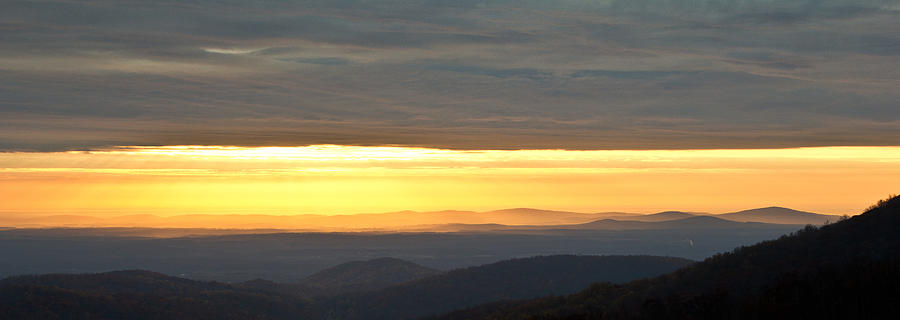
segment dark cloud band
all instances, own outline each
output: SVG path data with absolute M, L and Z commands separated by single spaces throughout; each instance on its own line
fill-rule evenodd
M 0 150 L 59 150 L 101 148 L 117 145 L 207 144 L 214 145 L 305 145 L 309 144 L 402 145 L 468 149 L 567 148 L 579 149 L 750 148 L 844 145 L 895 145 L 900 139 L 900 77 L 900 1 L 876 0 L 775 1 L 760 0 L 680 1 L 657 0 L 563 1 L 161 1 L 147 2 L 50 0 L 44 1 L 7 1 L 0 5 Z

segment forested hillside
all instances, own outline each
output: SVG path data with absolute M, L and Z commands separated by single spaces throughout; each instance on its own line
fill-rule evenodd
M 547 256 L 504 261 L 483 266 L 460 269 L 376 291 L 370 291 L 371 277 L 365 277 L 359 292 L 333 296 L 336 291 L 348 290 L 348 282 L 319 281 L 315 288 L 303 283 L 288 284 L 257 280 L 233 284 L 189 280 L 146 271 L 122 271 L 94 274 L 55 274 L 11 277 L 0 281 L 0 319 L 195 319 L 364 319 L 411 318 L 436 314 L 491 301 L 519 298 L 529 298 L 575 292 L 595 281 L 621 282 L 666 273 L 693 262 L 687 259 L 649 256 Z M 388 274 L 393 267 L 397 273 L 431 271 L 405 261 L 393 259 L 377 259 L 371 261 L 340 265 L 312 278 L 321 280 L 351 268 L 365 275 Z
M 363 319 L 405 319 L 433 315 L 486 302 L 574 293 L 593 282 L 603 281 L 617 283 L 664 274 L 693 263 L 689 260 L 680 258 L 647 256 L 581 256 L 562 255 L 514 259 L 486 265 L 455 270 L 379 291 L 348 295 L 322 300 L 316 305 L 319 309 L 310 315 L 316 318 Z
M 100 274 L 21 276 L 0 280 L 0 318 L 5 319 L 263 319 L 290 318 L 300 313 L 305 304 L 299 299 L 283 294 L 237 288 L 223 283 L 194 281 L 145 271 L 118 271 Z
M 811 226 L 787 236 L 714 256 L 704 261 L 670 274 L 620 285 L 600 283 L 574 295 L 488 305 L 447 315 L 448 319 L 479 318 L 502 319 L 567 319 L 576 318 L 605 319 L 753 319 L 782 318 L 791 315 L 801 319 L 876 318 L 895 316 L 900 309 L 894 300 L 900 293 L 900 196 L 879 202 L 861 215 L 818 228 Z

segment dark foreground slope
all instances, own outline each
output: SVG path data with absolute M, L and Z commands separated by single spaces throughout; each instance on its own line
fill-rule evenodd
M 19 276 L 0 280 L 0 319 L 246 319 L 289 318 L 301 312 L 304 302 L 291 296 L 268 292 L 240 289 L 223 283 L 193 281 L 145 271 L 119 271 L 98 274 Z
M 739 248 L 730 253 L 716 255 L 704 261 L 670 274 L 620 285 L 600 283 L 574 295 L 519 302 L 500 303 L 453 313 L 445 318 L 540 319 L 763 319 L 787 318 L 812 319 L 895 318 L 900 312 L 896 299 L 900 294 L 900 196 L 880 202 L 861 215 L 819 228 L 810 227 L 779 239 Z
M 378 291 L 348 295 L 321 301 L 318 310 L 311 314 L 312 318 L 361 319 L 406 319 L 438 314 L 487 302 L 513 299 L 534 298 L 543 296 L 574 293 L 593 282 L 602 281 L 620 283 L 667 273 L 694 262 L 679 258 L 647 256 L 585 256 L 559 255 L 516 259 L 475 267 L 454 270 L 449 272 Z

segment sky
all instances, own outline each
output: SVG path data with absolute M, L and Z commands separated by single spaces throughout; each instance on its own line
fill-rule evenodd
M 295 1 L 241 0 L 145 1 L 9 0 L 0 6 L 0 211 L 45 210 L 267 210 L 282 212 L 335 212 L 418 209 L 493 209 L 536 205 L 547 209 L 651 211 L 661 209 L 731 210 L 769 204 L 848 214 L 896 191 L 896 150 L 900 127 L 900 0 L 664 0 L 456 1 L 368 0 Z M 292 162 L 287 168 L 305 172 L 303 178 L 279 171 L 308 145 L 316 157 L 361 153 L 440 154 L 441 158 L 415 170 L 362 157 L 325 167 Z M 247 153 L 276 152 L 260 159 L 208 163 L 198 152 L 225 151 L 228 159 L 244 159 Z M 230 176 L 239 167 L 265 172 L 266 179 Z M 173 158 L 142 147 L 194 150 Z M 639 159 L 663 159 L 680 165 L 642 167 Z M 469 163 L 484 154 L 517 159 Z M 124 200 L 126 192 L 146 195 L 140 201 Z M 692 150 L 704 156 L 696 159 L 675 154 Z M 548 157 L 538 165 L 522 159 Z M 330 206 L 309 199 L 333 199 Z
M 321 145 L 304 147 L 264 147 L 258 148 L 195 146 L 142 147 L 120 148 L 102 151 L 77 151 L 46 153 L 0 153 L 0 208 L 12 214 L 75 214 L 107 217 L 134 214 L 151 214 L 165 216 L 192 214 L 265 214 L 269 215 L 378 213 L 403 210 L 436 211 L 449 209 L 483 211 L 519 207 L 527 207 L 591 213 L 608 212 L 652 213 L 668 210 L 722 213 L 767 206 L 784 206 L 826 214 L 854 214 L 888 194 L 900 175 L 900 147 L 840 147 L 777 149 L 679 150 L 484 150 L 480 151 L 395 147 L 361 147 Z

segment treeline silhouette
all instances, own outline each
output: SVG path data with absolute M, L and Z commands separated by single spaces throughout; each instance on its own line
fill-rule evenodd
M 300 284 L 320 290 L 325 295 L 332 295 L 349 292 L 372 291 L 415 280 L 439 274 L 440 271 L 403 260 L 394 258 L 379 258 L 366 261 L 355 261 L 341 264 L 318 272 L 303 279 Z
M 545 256 L 511 260 L 475 267 L 460 269 L 383 289 L 329 296 L 329 292 L 339 292 L 351 285 L 341 281 L 336 288 L 312 288 L 304 284 L 284 284 L 261 280 L 232 284 L 189 280 L 146 271 L 123 271 L 95 274 L 58 274 L 10 277 L 0 281 L 0 319 L 386 319 L 411 318 L 437 314 L 501 299 L 520 299 L 575 292 L 595 281 L 623 282 L 670 272 L 694 262 L 680 258 L 643 256 Z M 326 274 L 369 266 L 378 269 L 368 275 L 383 274 L 385 265 L 401 265 L 399 272 L 415 268 L 407 262 L 399 262 L 393 259 L 377 259 L 361 264 L 355 263 L 326 270 Z M 367 276 L 358 279 L 367 291 L 372 279 Z M 321 275 L 312 278 L 321 281 Z
M 619 285 L 600 282 L 577 294 L 525 301 L 496 303 L 453 313 L 443 318 L 448 319 L 759 319 L 786 318 L 809 319 L 895 318 L 900 310 L 896 300 L 900 293 L 900 197 L 893 196 L 876 204 L 860 215 L 818 228 L 810 226 L 786 236 L 714 256 L 704 261 L 669 274 Z
M 311 306 L 313 311 L 310 315 L 314 318 L 361 319 L 408 319 L 438 314 L 493 301 L 514 299 L 533 298 L 555 294 L 567 294 L 577 292 L 592 282 L 603 281 L 617 283 L 664 274 L 693 263 L 693 261 L 680 258 L 648 256 L 590 256 L 558 255 L 514 259 L 482 266 L 459 269 L 435 276 L 425 278 L 378 291 L 356 293 L 321 299 Z
M 3 279 L 0 283 L 0 319 L 243 319 L 292 318 L 301 313 L 305 302 L 289 295 L 269 292 L 245 290 L 221 283 L 196 281 L 173 277 L 146 271 L 132 270 L 97 274 L 22 276 Z

